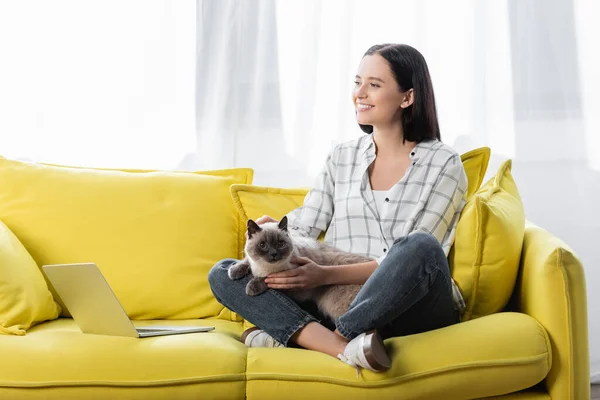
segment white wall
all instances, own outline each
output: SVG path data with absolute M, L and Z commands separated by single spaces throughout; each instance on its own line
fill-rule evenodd
M 195 108 L 196 2 L 192 0 L 169 1 L 165 0 L 52 0 L 21 0 L 17 1 L 0 1 L 0 152 L 3 156 L 33 159 L 68 164 L 112 167 L 175 168 L 187 150 L 195 146 Z

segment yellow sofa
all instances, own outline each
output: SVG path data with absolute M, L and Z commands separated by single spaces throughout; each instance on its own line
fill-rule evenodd
M 35 321 L 32 326 L 6 327 L 0 337 L 0 399 L 348 399 L 367 398 L 390 399 L 588 399 L 590 395 L 585 282 L 582 266 L 567 245 L 550 233 L 530 223 L 525 229 L 519 273 L 511 300 L 503 311 L 430 332 L 385 340 L 394 365 L 385 373 L 362 372 L 358 378 L 354 369 L 323 353 L 291 348 L 279 349 L 248 348 L 238 341 L 247 323 L 215 301 L 207 284 L 208 269 L 221 258 L 241 256 L 244 224 L 229 193 L 231 185 L 252 183 L 252 171 L 246 169 L 192 173 L 98 170 L 21 163 L 0 158 L 0 218 L 38 264 L 96 261 L 136 325 L 215 325 L 213 332 L 138 339 L 82 334 L 64 308 L 58 318 Z M 12 302 L 26 308 L 29 298 L 20 296 Z M 0 283 L 0 297 L 5 289 Z

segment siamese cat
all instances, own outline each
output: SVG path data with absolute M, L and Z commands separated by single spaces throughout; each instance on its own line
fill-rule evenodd
M 248 239 L 245 246 L 246 257 L 229 268 L 228 275 L 230 279 L 237 280 L 251 273 L 253 277 L 246 286 L 246 293 L 250 296 L 255 296 L 265 292 L 268 288 L 264 280 L 269 274 L 297 268 L 290 260 L 294 256 L 305 257 L 320 265 L 340 265 L 361 263 L 372 261 L 372 258 L 346 252 L 313 239 L 305 237 L 288 232 L 286 216 L 279 223 L 269 222 L 260 226 L 250 219 L 247 224 L 248 230 Z M 289 296 L 298 301 L 313 301 L 322 313 L 329 318 L 334 319 L 342 315 L 347 309 L 363 285 L 329 285 L 310 289 L 296 289 L 285 291 Z

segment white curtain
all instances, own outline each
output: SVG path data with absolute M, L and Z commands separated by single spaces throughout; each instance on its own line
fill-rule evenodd
M 354 138 L 361 133 L 355 123 L 350 94 L 354 75 L 362 54 L 373 44 L 384 42 L 405 42 L 417 47 L 428 60 L 436 91 L 444 140 L 450 143 L 462 142 L 491 144 L 498 153 L 512 158 L 514 150 L 514 126 L 508 6 L 505 2 L 448 2 L 394 1 L 258 1 L 238 0 L 214 1 L 199 1 L 197 92 L 198 149 L 182 166 L 200 168 L 215 166 L 250 165 L 257 170 L 257 183 L 287 185 L 307 184 L 319 168 L 327 151 L 333 144 Z
M 332 145 L 362 135 L 355 121 L 349 93 L 361 55 L 373 44 L 392 42 L 408 43 L 421 51 L 428 62 L 436 95 L 443 140 L 462 152 L 485 144 L 494 151 L 487 176 L 493 175 L 502 161 L 510 157 L 514 162 L 513 171 L 523 198 L 528 218 L 567 241 L 583 260 L 587 278 L 592 379 L 600 383 L 600 273 L 596 267 L 600 262 L 597 240 L 600 236 L 600 212 L 597 205 L 600 194 L 600 61 L 597 46 L 600 29 L 596 19 L 600 6 L 595 0 L 421 1 L 328 0 L 296 1 L 203 0 L 198 2 L 197 147 L 179 167 L 200 168 L 247 166 L 255 168 L 255 184 L 286 187 L 309 186 Z
M 195 144 L 195 90 L 196 2 L 192 0 L 169 1 L 165 0 L 52 0 L 0 0 L 0 156 L 76 165 L 119 167 L 174 169 Z

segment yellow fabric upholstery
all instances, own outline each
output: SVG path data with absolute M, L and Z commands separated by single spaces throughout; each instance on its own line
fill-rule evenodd
M 461 159 L 468 181 L 468 187 L 467 200 L 469 200 L 477 191 L 480 187 L 486 173 L 489 162 L 490 154 L 491 152 L 489 147 L 482 147 L 477 149 L 472 150 L 461 155 Z
M 27 329 L 37 323 L 57 318 L 60 312 L 60 308 L 53 298 L 50 292 L 42 274 L 34 261 L 18 239 L 4 223 L 0 221 L 0 334 L 24 335 Z
M 243 399 L 247 348 L 238 339 L 242 329 L 239 323 L 215 319 L 174 321 L 147 321 L 139 326 L 174 325 L 211 325 L 217 328 L 211 332 L 153 337 L 143 339 L 82 334 L 73 320 L 63 318 L 34 327 L 24 337 L 0 336 L 0 346 L 4 362 L 0 363 L 0 398 L 5 399 L 120 399 Z
M 243 253 L 237 258 L 244 258 L 243 251 L 245 243 L 246 222 L 249 218 L 255 220 L 264 215 L 268 215 L 279 220 L 290 211 L 298 207 L 302 206 L 305 197 L 308 192 L 307 188 L 290 189 L 265 187 L 237 184 L 239 185 L 232 185 L 230 189 L 232 198 L 242 222 L 239 239 Z
M 156 171 L 124 171 L 75 168 L 18 162 L 0 158 L 0 218 L 16 235 L 39 265 L 78 262 L 96 262 L 131 319 L 180 319 L 210 317 L 222 313 L 223 318 L 229 319 L 233 316 L 214 299 L 206 278 L 209 270 L 217 260 L 239 255 L 238 240 L 240 222 L 228 189 L 233 183 L 251 183 L 252 169 L 238 169 L 199 173 Z
M 507 393 L 524 389 L 534 385 L 544 378 L 551 366 L 548 338 L 542 326 L 532 318 L 519 313 L 502 313 L 421 334 L 389 339 L 384 342 L 393 362 L 392 368 L 383 374 L 363 370 L 359 379 L 354 369 L 325 354 L 295 349 L 276 349 L 248 348 L 247 380 L 247 395 L 249 399 L 279 399 L 284 392 L 286 399 L 304 399 L 318 393 L 317 398 L 336 398 L 419 399 L 468 399 Z
M 264 399 L 282 397 L 336 398 L 453 399 L 480 397 L 511 400 L 534 400 L 549 399 L 548 393 L 539 393 L 547 386 L 557 399 L 585 399 L 589 389 L 585 287 L 582 269 L 561 241 L 539 228 L 527 226 L 521 271 L 514 308 L 520 313 L 500 313 L 423 334 L 386 340 L 386 345 L 392 354 L 393 366 L 391 371 L 378 375 L 363 370 L 362 378 L 357 379 L 354 370 L 333 358 L 316 352 L 293 349 L 247 349 L 246 384 L 240 377 L 239 343 L 235 342 L 242 329 L 243 324 L 215 319 L 199 321 L 168 321 L 169 324 L 213 324 L 223 339 L 198 342 L 185 335 L 169 337 L 169 341 L 147 345 L 149 339 L 124 339 L 129 345 L 118 338 L 80 334 L 72 320 L 61 319 L 34 326 L 25 337 L 0 336 L 0 349 L 4 362 L 0 364 L 0 398 L 13 400 L 30 399 L 140 399 L 189 398 Z M 196 363 L 189 367 L 188 376 L 198 370 L 195 380 L 178 380 L 159 368 L 164 364 L 177 368 L 182 361 Z M 517 391 L 519 387 L 531 387 L 546 375 L 544 369 L 552 371 L 536 390 Z M 204 364 L 218 363 L 214 373 L 207 375 Z M 130 381 L 114 380 L 116 374 L 124 372 Z M 143 321 L 139 324 L 154 325 L 165 321 Z M 188 349 L 189 359 L 184 359 L 184 347 Z M 130 366 L 132 359 L 142 360 Z M 172 364 L 171 357 L 175 357 L 178 363 Z M 160 353 L 153 352 L 156 345 Z
M 449 261 L 452 274 L 462 293 L 467 307 L 462 318 L 468 320 L 497 312 L 503 309 L 511 296 L 517 276 L 523 239 L 525 220 L 524 210 L 518 190 L 511 174 L 511 161 L 507 160 L 500 168 L 495 176 L 477 191 L 475 195 L 467 202 L 457 225 L 454 245 L 449 255 Z
M 308 189 L 304 188 L 292 189 L 287 189 L 255 186 L 251 185 L 233 185 L 230 190 L 236 208 L 240 214 L 242 220 L 257 219 L 263 215 L 269 215 L 274 218 L 279 220 L 290 211 L 302 205 Z
M 584 270 L 579 260 L 565 243 L 550 233 L 529 223 L 524 236 L 520 274 L 515 290 L 516 308 L 538 320 L 548 332 L 553 354 L 553 366 L 544 382 L 552 399 L 586 399 L 590 397 L 590 381 L 586 289 Z
M 527 390 L 529 391 L 525 391 L 499 396 L 485 397 L 486 400 L 551 400 L 550 396 L 546 393 L 532 390 Z
M 562 240 L 530 224 L 525 229 L 519 273 L 510 307 L 514 312 L 496 313 L 430 332 L 385 340 L 393 362 L 392 370 L 379 374 L 364 370 L 358 379 L 354 369 L 329 355 L 298 349 L 248 349 L 237 340 L 247 323 L 218 304 L 209 291 L 205 272 L 221 258 L 240 255 L 246 218 L 256 218 L 266 213 L 276 218 L 302 203 L 306 190 L 255 188 L 246 185 L 232 186 L 233 205 L 228 185 L 250 181 L 251 170 L 209 172 L 198 174 L 143 171 L 92 170 L 15 163 L 0 159 L 0 217 L 39 264 L 50 255 L 66 263 L 61 254 L 93 254 L 93 259 L 74 259 L 69 261 L 95 261 L 102 267 L 118 260 L 123 271 L 107 267 L 121 296 L 137 307 L 137 292 L 144 293 L 145 313 L 158 315 L 187 304 L 186 310 L 212 315 L 210 319 L 189 319 L 161 321 L 135 321 L 140 325 L 215 325 L 214 332 L 137 339 L 82 334 L 72 320 L 63 318 L 34 325 L 25 336 L 0 335 L 0 399 L 241 399 L 260 400 L 286 398 L 313 399 L 455 399 L 480 398 L 508 400 L 589 399 L 589 367 L 585 281 L 581 264 Z M 191 258 L 199 267 L 189 270 L 172 263 L 173 257 Z M 153 284 L 158 300 L 149 297 L 142 286 Z M 86 241 L 86 235 L 102 242 L 96 248 Z M 480 183 L 469 175 L 469 192 Z M 469 166 L 464 169 L 484 174 L 486 169 Z M 189 298 L 191 287 L 197 287 L 200 293 Z M 163 274 L 155 266 L 169 264 Z M 214 237 L 207 235 L 207 229 L 215 230 Z M 191 249 L 201 243 L 197 254 Z M 182 207 L 181 213 L 169 208 Z M 177 237 L 167 237 L 164 230 Z M 84 245 L 86 253 L 76 247 Z

